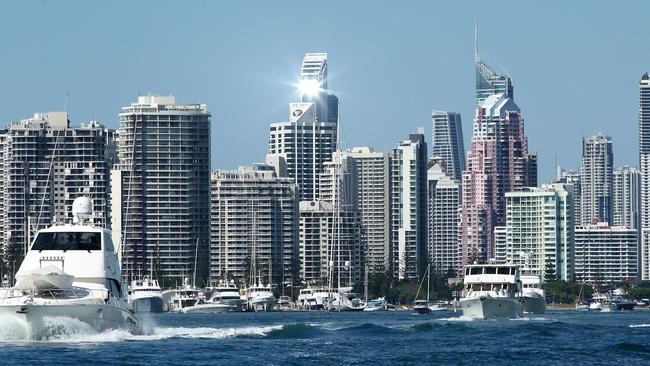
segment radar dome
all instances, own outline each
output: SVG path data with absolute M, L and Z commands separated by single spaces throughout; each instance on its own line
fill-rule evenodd
M 93 213 L 92 204 L 89 198 L 83 196 L 76 198 L 73 202 L 72 206 L 73 222 L 76 223 L 82 223 L 90 219 Z

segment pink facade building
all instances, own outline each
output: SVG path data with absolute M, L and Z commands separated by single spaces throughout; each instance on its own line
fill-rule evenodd
M 505 192 L 520 190 L 537 182 L 528 182 L 536 175 L 530 173 L 536 171 L 536 160 L 529 159 L 527 140 L 524 134 L 524 123 L 522 114 L 512 98 L 506 93 L 497 93 L 487 96 L 477 108 L 470 153 L 467 160 L 467 168 L 462 175 L 462 193 L 459 232 L 459 271 L 465 264 L 475 261 L 484 261 L 494 256 L 494 227 L 505 224 Z

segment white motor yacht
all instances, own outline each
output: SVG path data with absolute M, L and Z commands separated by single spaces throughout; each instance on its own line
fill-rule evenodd
M 184 313 L 215 313 L 232 312 L 237 311 L 237 308 L 234 306 L 216 302 L 208 301 L 202 298 L 197 300 L 193 305 L 184 307 L 180 311 Z
M 162 292 L 157 280 L 150 279 L 144 276 L 143 280 L 136 280 L 132 281 L 129 291 L 128 301 L 130 309 L 136 312 L 146 312 L 157 313 L 163 311 L 163 301 Z
M 330 302 L 338 298 L 338 290 L 336 289 L 321 287 L 308 287 L 310 288 L 301 289 L 298 298 L 298 307 L 304 310 L 323 310 L 327 306 L 329 306 Z
M 189 284 L 189 279 L 185 278 L 182 286 L 177 287 L 176 289 L 163 291 L 162 296 L 163 296 L 164 310 L 172 312 L 182 312 L 182 309 L 187 307 L 196 305 L 198 300 L 205 300 L 203 292 L 192 285 Z
M 265 286 L 261 283 L 245 288 L 245 294 L 247 301 L 248 309 L 252 311 L 264 311 L 268 312 L 273 311 L 276 301 L 270 285 Z
M 237 286 L 232 280 L 230 281 L 221 280 L 218 284 L 214 289 L 209 301 L 212 302 L 227 305 L 234 309 L 233 311 L 242 311 L 244 306 L 244 302 L 240 296 L 240 292 Z
M 545 313 L 546 309 L 546 301 L 545 292 L 542 287 L 542 282 L 540 276 L 534 275 L 520 275 L 521 285 L 521 291 L 518 296 L 523 305 L 525 313 Z
M 524 265 L 520 272 L 521 290 L 517 295 L 524 308 L 524 313 L 545 313 L 546 309 L 546 301 L 545 292 L 542 285 L 543 284 L 542 277 L 534 273 L 531 267 L 531 264 L 535 255 L 535 252 L 531 251 L 527 253 L 523 251 L 519 255 L 524 258 Z
M 142 324 L 134 314 L 128 310 L 125 293 L 123 290 L 121 269 L 109 230 L 93 226 L 90 222 L 92 207 L 90 200 L 84 196 L 74 200 L 72 207 L 74 220 L 72 224 L 57 225 L 38 231 L 16 275 L 17 282 L 13 287 L 0 290 L 0 316 L 14 318 L 20 323 L 24 325 L 33 338 L 38 338 L 48 331 L 48 326 L 52 318 L 68 318 L 80 321 L 99 331 L 110 329 L 124 329 L 134 333 L 141 333 Z
M 517 265 L 505 264 L 474 264 L 465 266 L 464 287 L 459 303 L 465 316 L 477 319 L 508 318 L 517 318 L 523 316 L 523 307 L 515 296 L 520 290 L 519 271 Z
M 389 310 L 391 306 L 388 305 L 384 297 L 378 297 L 380 298 L 369 300 L 366 305 L 366 307 L 362 310 L 367 312 L 378 311 L 384 311 Z M 394 311 L 394 306 L 393 309 Z

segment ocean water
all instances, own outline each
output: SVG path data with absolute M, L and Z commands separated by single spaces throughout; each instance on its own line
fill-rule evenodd
M 460 313 L 439 312 L 428 315 L 416 315 L 409 312 L 308 313 L 158 314 L 146 317 L 146 334 L 135 336 L 119 330 L 97 333 L 72 319 L 49 318 L 49 332 L 37 340 L 29 339 L 19 326 L 0 319 L 0 363 L 17 365 L 92 364 L 115 365 L 311 365 L 340 365 L 383 364 L 406 365 L 435 364 L 484 365 L 567 365 L 650 365 L 650 310 L 627 312 L 596 313 L 584 312 L 550 312 L 521 319 L 478 321 L 463 318 Z

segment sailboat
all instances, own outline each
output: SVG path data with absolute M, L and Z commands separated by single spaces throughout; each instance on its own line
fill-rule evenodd
M 413 309 L 415 313 L 420 314 L 430 314 L 431 310 L 428 305 L 429 300 L 430 286 L 430 263 L 427 267 L 426 275 L 427 283 L 427 289 L 426 300 L 418 300 L 419 293 L 424 281 L 424 277 L 421 281 L 417 292 L 415 298 L 413 305 Z
M 589 310 L 589 305 L 581 303 L 583 302 L 583 296 L 584 280 L 581 285 L 579 294 L 577 300 L 576 298 L 575 309 L 577 311 L 585 311 Z

